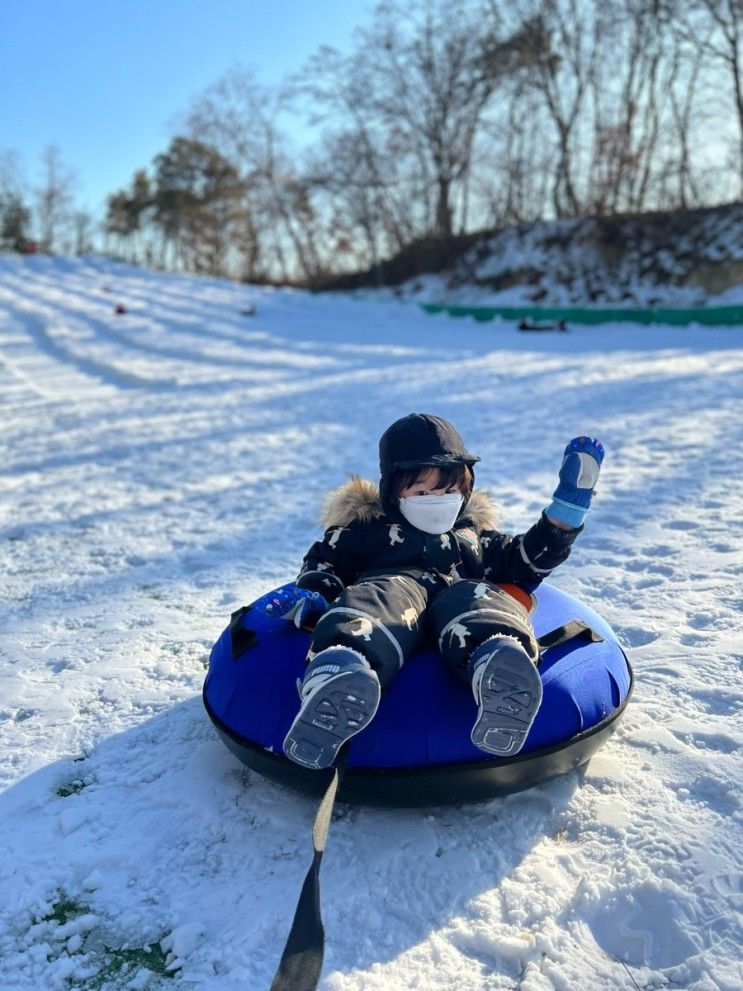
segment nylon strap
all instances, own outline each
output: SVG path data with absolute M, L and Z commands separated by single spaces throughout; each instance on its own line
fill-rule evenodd
M 253 606 L 244 606 L 232 613 L 229 628 L 231 640 L 232 658 L 233 662 L 238 660 L 246 651 L 257 645 L 258 641 L 257 635 L 254 630 L 248 628 L 243 625 L 243 619 Z
M 325 934 L 321 914 L 320 881 L 319 872 L 337 792 L 344 775 L 348 756 L 349 742 L 340 749 L 331 781 L 320 803 L 313 826 L 312 836 L 314 853 L 312 862 L 303 884 L 290 931 L 270 991 L 316 991 L 320 978 L 324 954 Z
M 581 638 L 594 643 L 603 641 L 603 637 L 582 620 L 572 620 L 567 623 L 539 637 L 538 642 L 540 648 L 543 652 L 574 639 Z

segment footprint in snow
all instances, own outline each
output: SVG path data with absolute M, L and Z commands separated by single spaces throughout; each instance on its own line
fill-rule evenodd
M 642 628 L 620 626 L 615 629 L 621 641 L 625 643 L 630 647 L 639 647 L 647 645 L 655 641 L 660 637 L 660 633 Z
M 651 881 L 638 886 L 609 891 L 588 923 L 596 941 L 607 953 L 616 959 L 638 967 L 664 968 L 677 966 L 699 951 L 696 934 L 699 928 L 698 914 L 693 900 L 684 892 L 657 889 Z
M 673 730 L 674 735 L 680 740 L 699 749 L 716 753 L 729 754 L 736 753 L 739 748 L 736 740 L 722 733 L 709 733 L 699 732 L 689 733 Z

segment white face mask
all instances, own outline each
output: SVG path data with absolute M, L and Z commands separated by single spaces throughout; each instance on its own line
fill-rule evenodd
M 456 521 L 464 500 L 462 494 L 453 493 L 441 495 L 428 495 L 403 497 L 398 500 L 401 513 L 409 523 L 421 531 L 431 534 L 441 534 L 450 530 Z

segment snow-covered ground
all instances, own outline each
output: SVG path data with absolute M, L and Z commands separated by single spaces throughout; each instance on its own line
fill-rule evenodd
M 421 275 L 396 288 L 394 293 L 407 299 L 448 305 L 516 307 L 527 305 L 566 307 L 572 306 L 690 308 L 743 305 L 743 203 L 737 202 L 711 209 L 599 220 L 594 218 L 541 221 L 503 230 L 480 239 L 446 273 Z
M 318 297 L 138 271 L 104 262 L 0 259 L 0 736 L 0 988 L 7 991 L 105 988 L 261 991 L 270 985 L 309 859 L 314 803 L 249 773 L 219 742 L 200 705 L 207 653 L 233 609 L 290 578 L 312 539 L 323 494 L 352 471 L 376 478 L 376 439 L 393 418 L 418 409 L 449 417 L 482 459 L 477 482 L 496 493 L 510 531 L 527 527 L 550 497 L 565 440 L 584 431 L 600 436 L 608 452 L 595 507 L 572 558 L 552 580 L 598 609 L 616 629 L 636 669 L 636 692 L 618 731 L 584 771 L 484 806 L 393 812 L 342 806 L 334 818 L 322 872 L 327 945 L 323 991 L 466 991 L 673 988 L 739 991 L 741 930 L 740 686 L 743 336 L 740 329 L 604 326 L 543 335 L 519 334 L 513 325 L 429 317 L 410 304 Z

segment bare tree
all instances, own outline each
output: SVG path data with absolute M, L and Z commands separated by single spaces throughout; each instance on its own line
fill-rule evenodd
M 608 0 L 600 6 L 601 16 L 595 38 L 600 69 L 593 73 L 591 82 L 593 133 L 592 159 L 585 205 L 592 211 L 603 214 L 612 214 L 622 210 L 637 211 L 646 208 L 662 133 L 667 90 L 677 69 L 667 58 L 667 46 L 657 15 L 652 6 L 640 0 Z
M 332 197 L 335 224 L 343 216 L 346 233 L 357 227 L 366 244 L 365 263 L 376 266 L 384 253 L 400 251 L 414 238 L 421 225 L 416 222 L 416 199 L 405 179 L 397 134 L 388 132 L 369 112 L 368 95 L 374 81 L 367 62 L 354 56 L 344 56 L 334 49 L 324 46 L 317 52 L 296 84 L 296 91 L 312 101 L 312 122 L 316 125 L 333 124 L 322 132 L 320 149 L 312 154 L 308 168 L 316 194 Z
M 537 108 L 527 110 L 534 128 L 541 127 L 542 143 L 547 149 L 541 161 L 553 163 L 552 210 L 556 216 L 583 215 L 587 213 L 612 214 L 699 202 L 704 164 L 698 132 L 702 61 L 700 52 L 707 43 L 705 34 L 700 34 L 697 49 L 682 41 L 679 32 L 668 31 L 668 16 L 659 0 L 530 0 L 515 4 L 533 33 L 534 68 L 526 70 L 524 90 L 518 90 L 516 101 L 525 113 L 512 115 L 507 153 L 511 166 L 507 174 L 509 197 L 518 186 L 530 164 L 517 154 L 521 118 L 526 115 L 528 87 L 537 94 L 551 127 L 546 129 Z M 709 0 L 690 0 L 691 4 L 702 4 Z
M 289 149 L 287 141 L 279 126 L 279 118 L 286 109 L 286 92 L 270 90 L 260 85 L 248 71 L 236 66 L 196 99 L 189 110 L 186 121 L 188 133 L 210 144 L 236 167 L 244 184 L 244 225 L 241 237 L 241 250 L 245 267 L 244 276 L 249 279 L 263 279 L 274 264 L 285 281 L 291 277 L 293 255 L 304 274 L 311 274 L 316 264 L 317 250 L 303 238 L 308 232 L 307 213 L 302 224 L 293 214 L 293 204 L 304 201 L 297 191 L 304 181 L 295 164 L 297 156 Z
M 74 234 L 74 253 L 79 256 L 89 254 L 92 250 L 93 218 L 89 212 L 84 210 L 76 210 L 72 218 Z
M 735 155 L 740 195 L 743 196 L 743 0 L 656 0 L 667 23 L 689 47 L 702 55 L 709 64 L 721 66 L 729 75 L 730 92 L 737 126 L 737 150 Z
M 377 171 L 380 158 L 356 142 L 357 132 L 338 131 L 324 133 L 319 149 L 311 155 L 306 170 L 314 201 L 327 229 L 326 247 L 327 257 L 325 266 L 336 270 L 351 266 L 357 268 L 373 267 L 376 271 L 385 253 L 401 250 L 405 243 L 398 218 L 389 212 L 390 204 L 385 202 L 387 197 L 386 182 L 381 180 Z
M 700 187 L 693 168 L 692 135 L 699 80 L 702 68 L 704 55 L 701 49 L 690 50 L 688 56 L 677 43 L 673 50 L 671 70 L 669 74 L 671 81 L 667 90 L 673 126 L 673 136 L 672 144 L 676 151 L 674 169 L 676 184 L 676 202 L 683 208 L 693 207 L 702 202 Z
M 49 145 L 42 154 L 42 182 L 36 191 L 36 212 L 42 251 L 51 252 L 59 250 L 63 231 L 70 219 L 73 192 L 75 181 L 73 173 L 63 164 L 60 151 L 55 145 Z
M 525 92 L 523 86 L 516 82 L 505 90 L 501 98 L 484 117 L 481 129 L 476 138 L 469 187 L 470 202 L 469 207 L 470 224 L 480 228 L 498 228 L 528 220 L 530 210 L 540 217 L 544 208 L 543 200 L 536 201 L 535 190 L 531 187 L 540 154 L 548 145 L 541 138 L 536 120 L 541 108 L 537 107 L 533 91 Z
M 600 11 L 596 4 L 575 0 L 538 0 L 529 21 L 533 49 L 540 54 L 529 79 L 542 98 L 555 132 L 557 150 L 552 188 L 552 206 L 557 217 L 580 215 L 583 209 L 583 200 L 578 183 L 580 148 L 578 144 L 578 134 L 581 124 L 586 118 L 589 94 L 599 67 L 599 39 L 602 28 Z
M 392 0 L 377 5 L 371 26 L 358 31 L 356 49 L 346 58 L 331 49 L 321 49 L 304 74 L 307 91 L 328 115 L 332 113 L 343 123 L 336 133 L 336 144 L 346 139 L 363 162 L 366 178 L 371 184 L 366 216 L 375 216 L 385 227 L 375 236 L 367 229 L 369 243 L 384 241 L 384 228 L 402 245 L 415 237 L 434 235 L 444 242 L 467 227 L 471 173 L 476 139 L 487 104 L 511 67 L 511 54 L 520 49 L 499 35 L 490 4 L 464 0 Z

